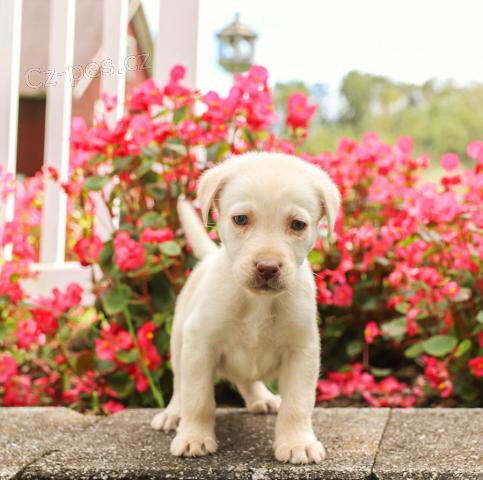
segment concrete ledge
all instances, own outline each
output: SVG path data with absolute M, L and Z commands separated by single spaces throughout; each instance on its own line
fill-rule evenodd
M 168 454 L 171 436 L 151 429 L 148 424 L 156 411 L 147 409 L 128 410 L 106 418 L 83 416 L 66 409 L 0 409 L 0 480 L 9 479 L 205 479 L 371 479 L 483 479 L 483 410 L 405 410 L 336 408 L 332 409 L 316 409 L 314 423 L 318 435 L 326 447 L 329 456 L 321 465 L 303 466 L 282 465 L 273 459 L 271 447 L 275 417 L 250 414 L 241 409 L 218 409 L 217 414 L 217 433 L 220 450 L 213 456 L 195 459 L 177 459 Z
M 382 480 L 390 479 L 400 480 L 407 479 L 418 480 L 429 479 L 436 480 L 483 479 L 483 414 L 481 409 L 410 409 L 408 410 L 393 410 L 377 455 L 374 470 L 376 477 Z
M 96 422 L 98 418 L 91 416 L 85 416 L 66 408 L 27 408 L 0 408 L 0 480 L 10 479 L 22 473 L 24 469 L 56 448 L 63 448 L 66 442 L 76 436 L 86 428 Z

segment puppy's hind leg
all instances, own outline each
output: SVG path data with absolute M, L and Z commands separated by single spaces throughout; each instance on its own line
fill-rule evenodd
M 151 426 L 153 429 L 166 431 L 166 433 L 172 430 L 176 430 L 178 424 L 180 419 L 181 404 L 180 403 L 180 367 L 181 345 L 182 340 L 181 327 L 182 322 L 178 322 L 174 321 L 170 347 L 173 373 L 173 395 L 167 407 L 161 412 L 153 417 L 151 422 Z
M 262 381 L 256 381 L 254 382 L 238 383 L 237 387 L 244 400 L 248 410 L 253 413 L 275 413 L 278 411 L 281 404 L 281 397 L 272 393 L 265 385 Z

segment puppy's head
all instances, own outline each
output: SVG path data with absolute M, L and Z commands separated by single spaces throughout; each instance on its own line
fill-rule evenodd
M 198 194 L 205 224 L 212 206 L 216 206 L 219 214 L 218 231 L 231 262 L 234 276 L 243 287 L 258 294 L 275 294 L 290 288 L 295 283 L 297 270 L 303 263 L 308 253 L 314 244 L 320 219 L 326 216 L 331 234 L 340 204 L 340 197 L 337 188 L 326 173 L 294 156 L 271 153 L 248 153 L 228 160 L 204 174 L 200 183 Z

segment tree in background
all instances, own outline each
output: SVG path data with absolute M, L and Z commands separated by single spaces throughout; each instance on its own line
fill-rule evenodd
M 275 84 L 274 99 L 277 111 L 281 113 L 289 95 L 296 91 L 310 95 L 311 101 L 319 105 L 319 112 L 312 124 L 311 130 L 305 145 L 308 151 L 315 153 L 334 149 L 339 139 L 345 135 L 359 139 L 365 131 L 376 131 L 384 141 L 393 143 L 402 135 L 413 136 L 416 154 L 428 153 L 436 162 L 444 152 L 452 151 L 463 157 L 465 153 L 463 147 L 473 138 L 480 136 L 483 124 L 483 84 L 473 84 L 461 87 L 450 81 L 441 82 L 430 80 L 421 85 L 397 82 L 385 77 L 353 71 L 344 76 L 340 90 L 341 100 L 338 110 L 334 116 L 329 116 L 327 106 L 328 100 L 326 87 L 319 84 L 309 86 L 299 81 Z

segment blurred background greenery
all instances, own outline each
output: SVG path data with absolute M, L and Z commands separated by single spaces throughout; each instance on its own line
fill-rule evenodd
M 464 86 L 457 86 L 454 82 L 431 80 L 420 85 L 393 81 L 386 77 L 351 70 L 342 80 L 340 91 L 342 102 L 337 112 L 331 115 L 328 113 L 327 90 L 323 84 L 310 85 L 299 81 L 280 83 L 276 83 L 274 90 L 275 103 L 279 114 L 283 115 L 283 107 L 289 94 L 295 91 L 303 92 L 310 96 L 312 102 L 319 106 L 317 115 L 312 123 L 309 138 L 306 142 L 307 149 L 312 153 L 333 150 L 342 136 L 348 136 L 358 140 L 365 131 L 376 131 L 383 141 L 392 143 L 403 135 L 411 136 L 414 140 L 414 150 L 416 155 L 426 153 L 431 156 L 433 174 L 438 173 L 439 159 L 442 154 L 450 151 L 461 155 L 464 162 L 465 154 L 465 147 L 472 139 L 481 138 L 483 131 L 483 84 L 475 83 Z

